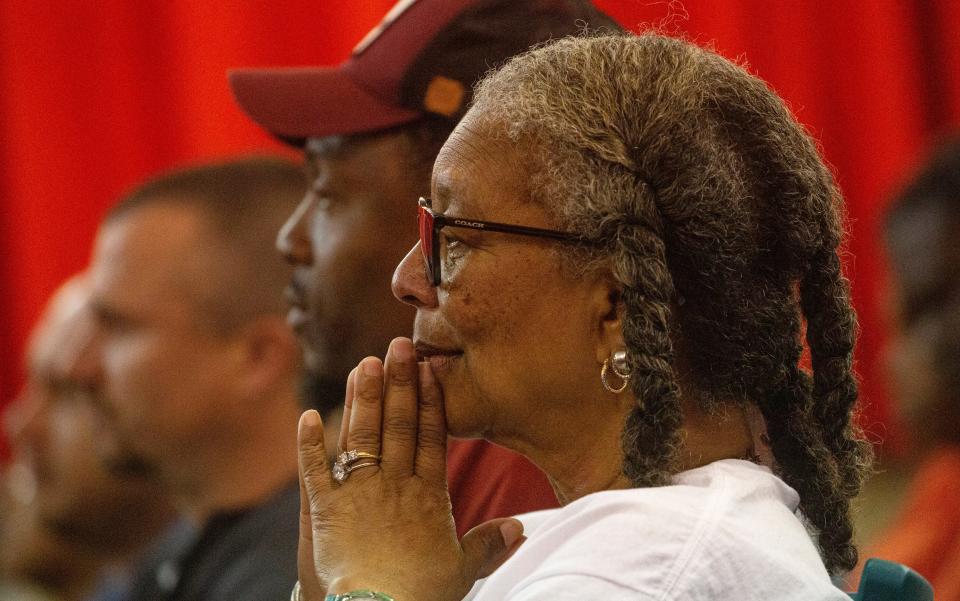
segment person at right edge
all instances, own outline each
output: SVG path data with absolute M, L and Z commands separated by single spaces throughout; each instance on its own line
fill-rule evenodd
M 409 199 L 428 194 L 432 164 L 440 147 L 466 110 L 474 82 L 492 67 L 537 44 L 589 28 L 613 32 L 622 28 L 585 0 L 403 0 L 358 44 L 349 60 L 335 67 L 235 70 L 228 77 L 239 106 L 267 132 L 304 150 L 311 187 L 278 236 L 278 247 L 295 268 L 288 291 L 289 319 L 304 345 L 315 399 L 328 424 L 338 424 L 345 382 L 352 367 L 366 355 L 383 355 L 391 338 L 410 332 L 414 313 L 391 297 L 390 279 L 394 267 L 417 237 L 410 227 Z M 487 519 L 556 506 L 556 500 L 545 476 L 520 455 L 479 440 L 451 441 L 449 456 L 450 495 L 457 529 L 461 534 Z
M 960 420 L 960 231 L 960 136 L 942 144 L 894 200 L 885 219 L 885 239 L 893 274 L 893 293 L 897 325 L 891 346 L 891 370 L 899 407 L 909 438 L 911 451 L 904 462 L 913 475 L 894 519 L 867 545 L 868 555 L 882 557 L 908 564 L 932 583 L 939 601 L 960 601 Z

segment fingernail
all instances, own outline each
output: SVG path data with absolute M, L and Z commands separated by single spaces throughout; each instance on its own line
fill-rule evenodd
M 511 549 L 523 535 L 523 527 L 522 523 L 515 519 L 511 519 L 501 524 L 499 528 L 506 549 Z
M 301 416 L 298 427 L 298 440 L 302 443 L 314 444 L 319 438 L 321 420 L 319 415 L 316 410 L 311 409 L 304 412 Z
M 315 428 L 319 426 L 321 420 L 318 411 L 311 409 L 304 412 L 301 418 L 303 425 L 308 428 Z
M 415 351 L 410 339 L 403 337 L 397 337 L 391 343 L 390 348 L 390 352 L 393 358 L 397 360 L 406 362 L 409 361 L 411 362 L 415 360 Z
M 361 362 L 361 368 L 364 374 L 368 376 L 380 376 L 382 372 L 382 365 L 379 359 L 368 357 Z

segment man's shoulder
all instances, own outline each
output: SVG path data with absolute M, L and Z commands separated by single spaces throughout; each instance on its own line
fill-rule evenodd
M 215 551 L 222 570 L 210 599 L 251 600 L 287 599 L 291 588 L 297 577 L 297 551 L 299 532 L 299 491 L 295 482 L 281 491 L 268 502 L 250 510 L 234 524 Z
M 289 598 L 290 590 L 297 577 L 297 554 L 299 519 L 299 492 L 295 482 L 278 492 L 263 504 L 238 513 L 217 517 L 205 529 L 192 553 L 188 555 L 183 565 L 181 575 L 187 579 L 179 588 L 183 595 L 176 595 L 177 600 L 232 601 L 284 601 Z

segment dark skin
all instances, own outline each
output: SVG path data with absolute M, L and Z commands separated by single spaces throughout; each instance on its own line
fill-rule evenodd
M 291 284 L 285 292 L 289 307 L 287 317 L 306 352 L 308 367 L 324 381 L 335 383 L 339 396 L 347 375 L 357 362 L 371 352 L 382 353 L 394 336 L 409 331 L 413 316 L 411 309 L 396 302 L 388 288 L 393 269 L 417 238 L 413 223 L 416 197 L 425 194 L 429 184 L 427 169 L 412 164 L 412 141 L 403 132 L 390 132 L 368 137 L 332 137 L 308 140 L 304 150 L 310 186 L 296 211 L 286 222 L 277 237 L 277 248 L 294 268 Z
M 350 377 L 351 415 L 341 430 L 349 447 L 384 456 L 378 468 L 363 468 L 350 475 L 349 486 L 337 484 L 331 479 L 319 415 L 312 410 L 304 414 L 300 424 L 302 510 L 300 523 L 309 522 L 308 532 L 300 531 L 312 548 L 322 550 L 309 566 L 300 565 L 304 599 L 322 599 L 318 582 L 326 583 L 329 594 L 364 588 L 387 591 L 396 598 L 429 599 L 438 594 L 437 583 L 443 583 L 444 598 L 462 598 L 476 579 L 497 567 L 522 540 L 522 526 L 513 519 L 495 520 L 479 526 L 458 542 L 446 490 L 446 432 L 442 394 L 426 363 L 418 363 L 411 341 L 400 338 L 392 343 L 385 362 L 372 358 L 364 359 Z M 399 559 L 397 550 L 402 543 L 407 560 Z M 366 513 L 376 503 L 376 518 Z M 312 573 L 316 578 L 312 584 L 305 577 Z M 430 556 L 428 564 L 417 561 Z
M 388 287 L 394 268 L 416 238 L 416 230 L 410 226 L 415 215 L 414 200 L 429 188 L 429 170 L 410 160 L 417 155 L 410 137 L 399 130 L 365 136 L 351 137 L 335 136 L 307 140 L 304 150 L 309 186 L 298 208 L 282 227 L 277 239 L 277 248 L 293 267 L 292 281 L 285 294 L 288 307 L 287 319 L 303 347 L 307 365 L 326 388 L 341 391 L 351 369 L 367 354 L 385 350 L 393 336 L 409 331 L 414 316 L 409 307 L 395 301 Z M 331 403 L 326 424 L 328 439 L 336 439 L 340 420 Z M 311 565 L 311 545 L 300 540 L 301 565 Z M 312 575 L 300 578 L 305 590 L 322 587 L 311 585 Z
M 300 574 L 304 599 L 321 599 L 325 584 L 330 594 L 360 589 L 380 590 L 399 599 L 461 599 L 477 579 L 504 562 L 523 540 L 521 523 L 509 518 L 484 523 L 457 541 L 444 480 L 446 435 L 478 435 L 523 453 L 548 474 L 560 499 L 568 502 L 593 492 L 627 487 L 618 435 L 635 400 L 629 392 L 619 395 L 604 390 L 597 377 L 602 360 L 624 346 L 617 307 L 618 287 L 610 273 L 600 270 L 589 276 L 569 274 L 551 245 L 490 232 L 444 231 L 443 278 L 438 288 L 428 282 L 419 246 L 414 246 L 397 268 L 393 286 L 396 297 L 417 308 L 413 341 L 402 338 L 393 340 L 384 362 L 368 356 L 351 375 L 347 388 L 347 407 L 340 437 L 341 447 L 382 455 L 380 466 L 357 469 L 342 485 L 331 478 L 319 415 L 310 411 L 301 418 L 299 434 L 302 501 Z M 514 151 L 494 144 L 467 116 L 439 155 L 434 173 L 435 209 L 451 215 L 547 228 L 553 226 L 540 206 L 519 202 L 523 189 Z M 687 468 L 722 458 L 744 456 L 752 443 L 742 420 L 706 415 L 690 402 L 685 422 Z M 548 361 L 535 349 L 553 348 Z

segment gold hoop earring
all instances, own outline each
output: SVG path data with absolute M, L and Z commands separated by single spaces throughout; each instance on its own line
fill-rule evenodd
M 601 382 L 605 389 L 610 392 L 615 394 L 619 394 L 626 390 L 632 375 L 628 361 L 626 351 L 617 351 L 612 354 L 610 358 L 604 360 L 601 370 L 600 376 Z M 623 382 L 617 387 L 611 385 L 609 380 L 611 371 L 618 378 Z

